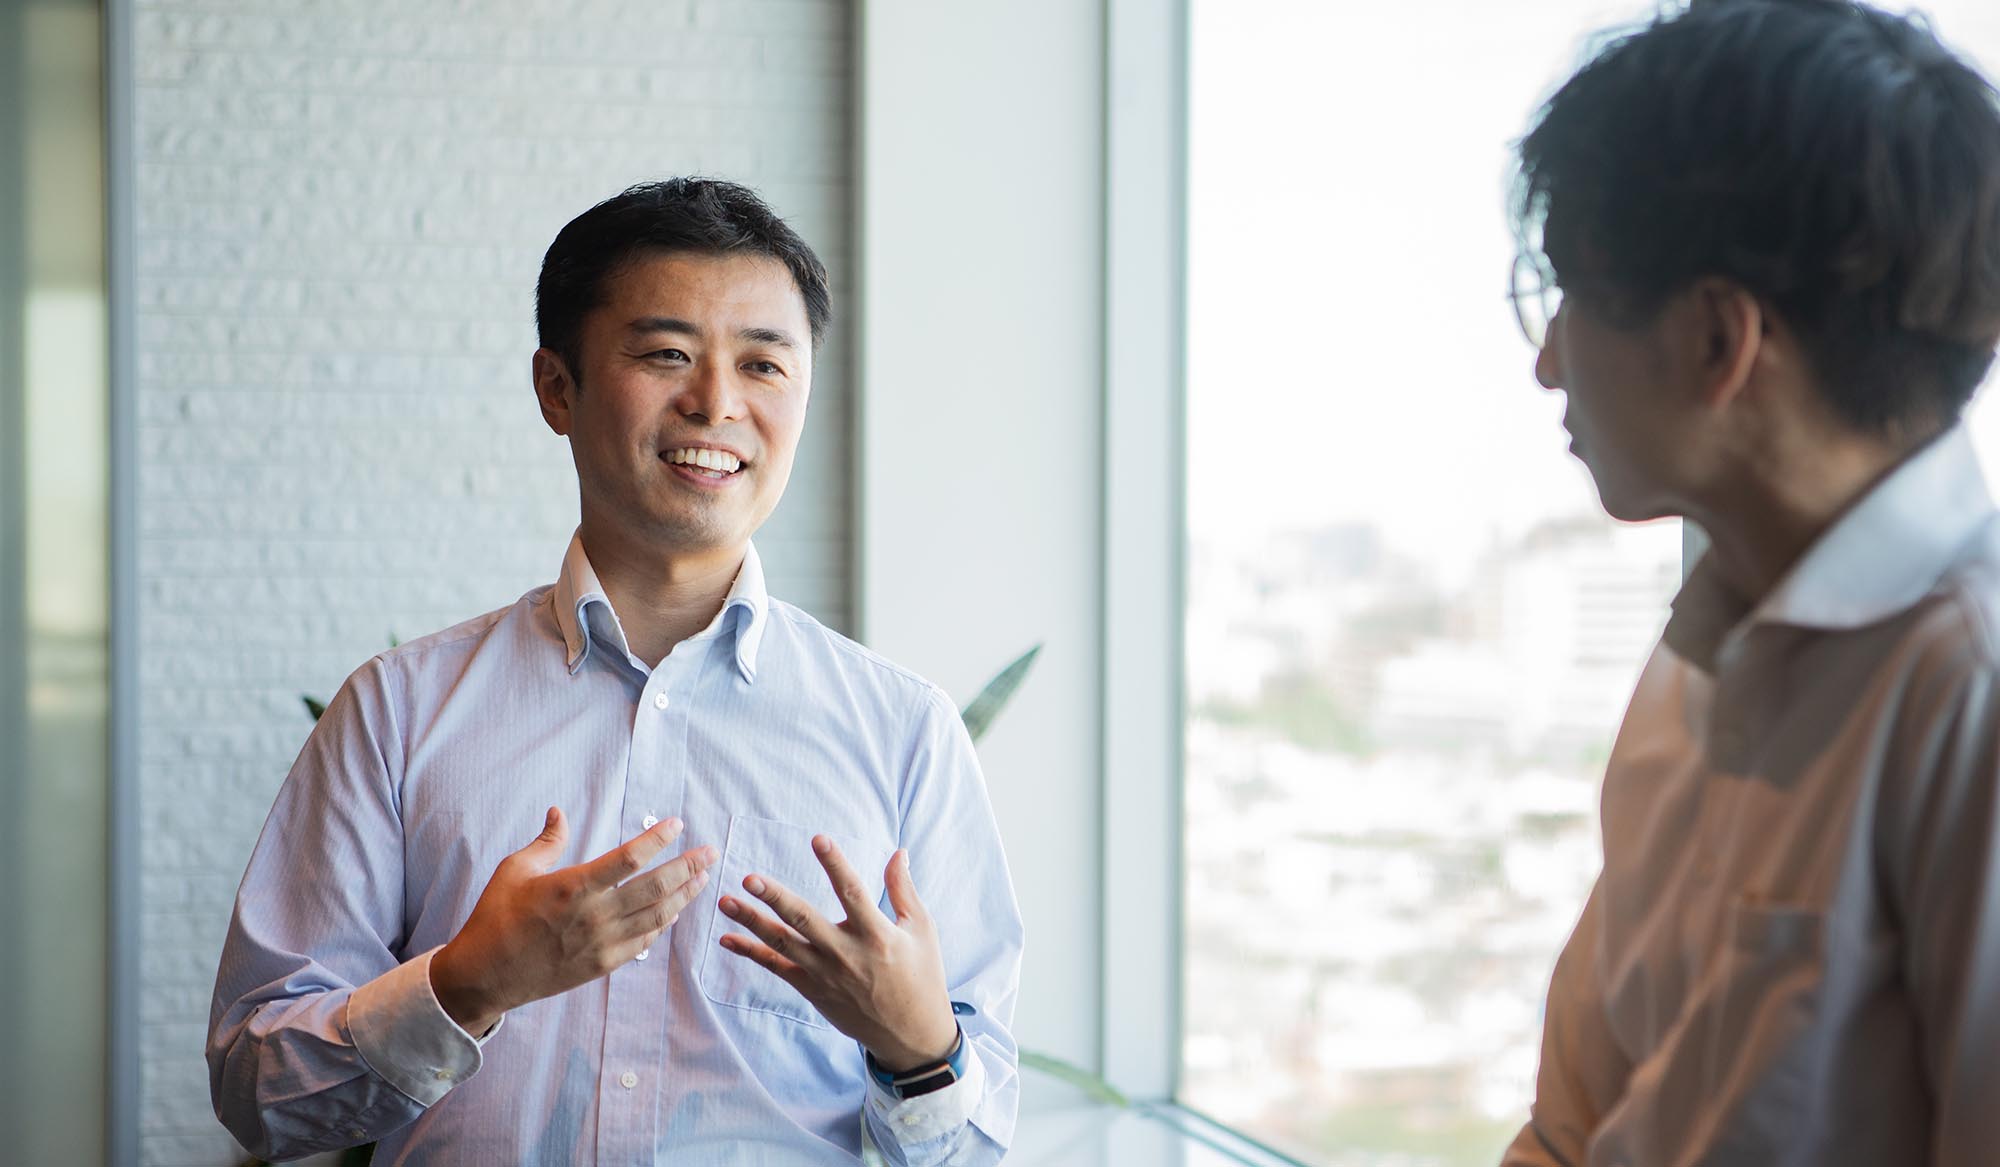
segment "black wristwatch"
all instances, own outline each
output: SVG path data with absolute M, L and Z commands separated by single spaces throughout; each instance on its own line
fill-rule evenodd
M 893 1073 L 883 1068 L 870 1053 L 864 1051 L 866 1066 L 872 1078 L 885 1089 L 904 1100 L 937 1091 L 953 1084 L 963 1077 L 967 1054 L 962 1026 L 951 1050 L 944 1059 L 899 1073 Z

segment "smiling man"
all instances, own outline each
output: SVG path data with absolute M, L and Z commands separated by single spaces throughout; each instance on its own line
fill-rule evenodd
M 1607 765 L 1602 794 L 1603 869 L 1552 977 L 1533 1114 L 1505 1155 L 1506 1167 L 1973 1167 L 1994 1162 L 2000 1129 L 2000 523 L 1960 415 L 1993 362 L 2000 331 L 2000 112 L 1992 86 L 1941 45 L 1924 24 L 1843 0 L 1698 0 L 1606 45 L 1554 95 L 1521 145 L 1522 302 L 1542 384 L 1567 396 L 1565 423 L 1609 513 L 1626 520 L 1685 515 L 1710 536 L 1643 671 Z
M 571 221 L 546 253 L 538 290 L 534 392 L 548 426 L 570 442 L 582 516 L 555 582 L 500 610 L 377 656 L 344 684 L 285 781 L 245 875 L 217 979 L 208 1052 L 215 1108 L 232 1132 L 257 1154 L 284 1158 L 379 1139 L 378 1163 L 815 1164 L 856 1160 L 866 1133 L 893 1164 L 993 1164 L 1010 1142 L 1017 1097 L 1012 1022 L 1022 927 L 982 779 L 955 706 L 938 690 L 768 595 L 751 537 L 778 504 L 793 465 L 830 308 L 825 271 L 810 249 L 748 189 L 686 178 L 634 187 Z

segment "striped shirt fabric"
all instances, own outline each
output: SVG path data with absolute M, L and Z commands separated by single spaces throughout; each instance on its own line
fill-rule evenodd
M 858 1160 L 866 1136 L 892 1165 L 994 1164 L 1012 1139 L 1018 1095 L 1013 1019 L 1023 929 L 983 778 L 957 710 L 943 692 L 768 595 L 754 547 L 716 618 L 651 669 L 634 655 L 577 537 L 556 580 L 502 609 L 379 655 L 354 673 L 330 704 L 282 787 L 245 873 L 218 973 L 208 1050 L 214 1103 L 226 1126 L 257 1154 L 285 1158 L 376 1139 L 376 1164 L 824 1164 Z M 600 855 L 671 815 L 687 824 L 669 855 L 707 843 L 722 857 L 699 897 L 644 957 L 567 993 L 517 1008 L 476 1042 L 443 1013 L 429 987 L 429 955 L 457 933 L 500 860 L 535 837 L 551 804 L 570 818 L 568 865 Z M 938 1092 L 898 1101 L 869 1078 L 860 1046 L 830 1026 L 789 984 L 717 944 L 735 926 L 716 907 L 753 870 L 806 895 L 830 921 L 844 916 L 809 846 L 814 833 L 832 835 L 886 906 L 881 873 L 895 849 L 908 848 L 918 892 L 939 926 L 949 987 L 969 1049 L 965 1078 Z

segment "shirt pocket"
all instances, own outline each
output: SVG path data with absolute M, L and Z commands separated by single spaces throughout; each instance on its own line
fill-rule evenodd
M 1811 1053 L 1827 956 L 1828 926 L 1823 910 L 1739 896 L 1725 909 L 1725 937 L 1715 1003 L 1706 1028 L 1702 1074 L 1703 1096 L 1717 1114 L 1711 1151 L 1699 1161 L 1712 1166 L 1774 1163 L 1794 1140 L 1809 1104 Z
M 893 849 L 771 819 L 732 815 L 718 870 L 717 895 L 732 895 L 770 918 L 770 908 L 743 890 L 742 879 L 753 873 L 772 879 L 804 898 L 825 921 L 836 925 L 847 917 L 812 849 L 811 840 L 820 833 L 830 836 L 859 876 L 872 902 L 879 906 L 883 898 L 883 870 Z M 755 937 L 711 905 L 699 983 L 703 994 L 715 1004 L 778 1015 L 813 1027 L 830 1028 L 828 1021 L 790 985 L 749 958 L 721 949 L 719 940 L 732 932 L 755 942 Z

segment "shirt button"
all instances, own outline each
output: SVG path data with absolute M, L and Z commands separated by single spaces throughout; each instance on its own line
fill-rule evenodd
M 443 1081 L 450 1081 L 453 1076 L 452 1072 L 447 1069 L 440 1069 L 435 1071 L 434 1076 L 436 1080 Z
M 658 824 L 660 820 L 655 816 L 648 814 L 642 820 L 642 829 L 650 829 Z
M 635 956 L 635 960 L 642 961 L 646 960 L 650 954 L 650 948 L 639 951 Z
M 913 1127 L 923 1120 L 920 1115 L 916 1113 L 905 1113 L 899 1120 L 905 1127 Z
M 638 1082 L 638 1077 L 636 1073 L 628 1069 L 620 1076 L 619 1081 L 620 1085 L 629 1090 L 635 1088 Z
M 653 703 L 656 709 L 661 710 L 668 709 L 670 702 L 668 695 L 663 692 L 658 694 L 654 698 Z

